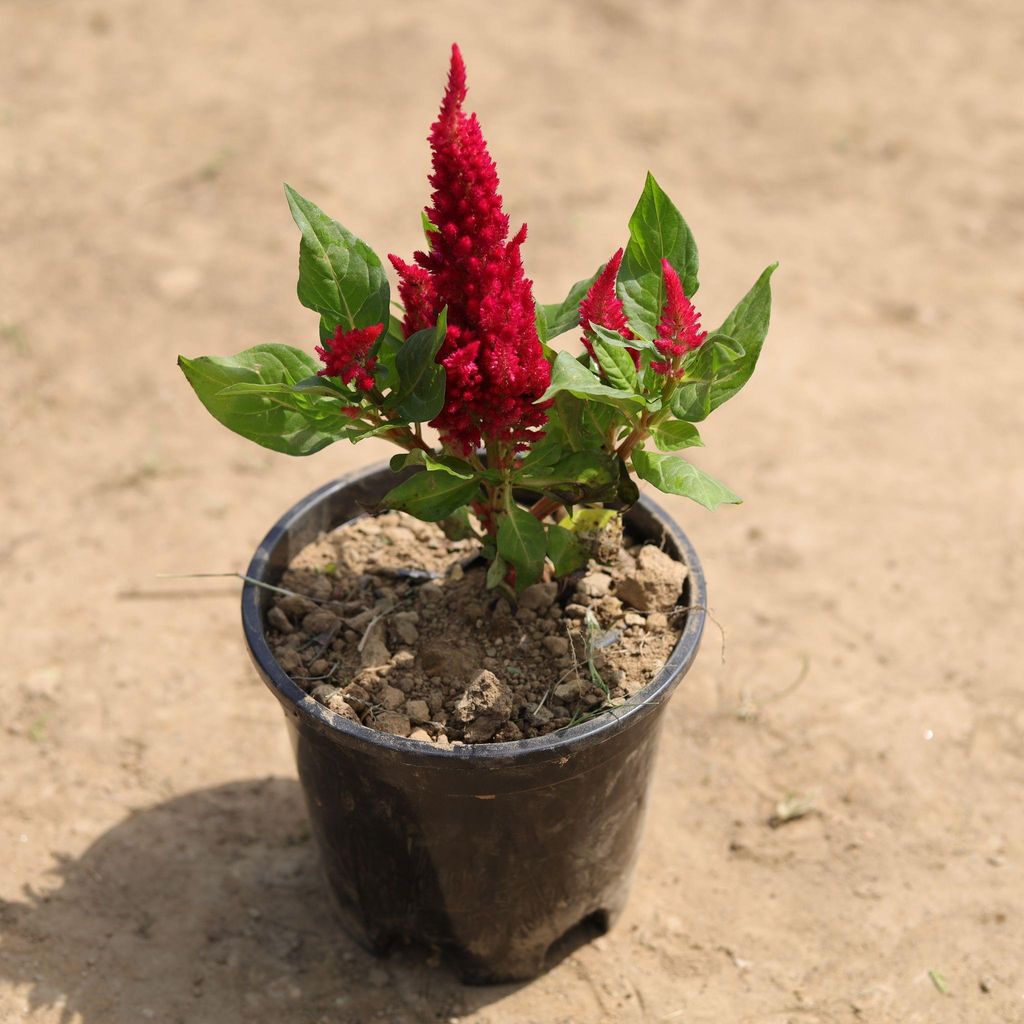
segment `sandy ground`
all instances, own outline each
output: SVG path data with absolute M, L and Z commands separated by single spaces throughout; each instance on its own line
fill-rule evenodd
M 0 789 L 0 1019 L 6 1022 L 366 1022 L 800 1024 L 1024 1021 L 1024 693 L 1021 688 L 1024 376 L 1023 16 L 1019 2 L 778 2 L 426 4 L 269 3 L 0 0 L 0 288 L 3 689 Z M 268 339 L 313 346 L 316 320 L 293 299 L 297 239 L 278 184 L 287 179 L 376 246 L 405 255 L 417 244 L 428 157 L 426 142 L 452 38 L 460 40 L 512 217 L 530 222 L 526 259 L 541 299 L 551 302 L 616 248 L 648 166 L 684 210 L 703 250 L 700 306 L 714 325 L 769 261 L 778 258 L 775 323 L 755 383 L 709 422 L 700 462 L 747 498 L 713 516 L 682 500 L 672 505 L 700 550 L 727 643 L 724 663 L 715 629 L 670 709 L 632 903 L 619 927 L 529 985 L 466 990 L 413 954 L 377 963 L 336 932 L 316 870 L 278 707 L 256 682 L 240 643 L 236 586 L 229 581 L 158 582 L 158 572 L 243 569 L 256 542 L 284 507 L 330 476 L 383 455 L 384 445 L 336 446 L 307 461 L 271 455 L 227 433 L 201 410 L 174 366 L 175 354 L 229 353 Z M 773 831 L 765 821 L 791 793 L 812 802 L 812 814 Z

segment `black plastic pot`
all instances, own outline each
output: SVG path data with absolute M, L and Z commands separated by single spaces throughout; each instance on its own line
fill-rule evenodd
M 704 625 L 705 583 L 699 562 L 685 535 L 657 505 L 645 498 L 627 514 L 627 530 L 638 538 L 664 540 L 667 550 L 690 568 L 681 601 L 688 609 L 684 631 L 667 664 L 644 690 L 615 711 L 540 738 L 446 749 L 368 729 L 335 715 L 307 694 L 277 666 L 263 634 L 268 590 L 246 583 L 241 597 L 245 637 L 258 672 L 283 706 L 315 837 L 344 928 L 367 949 L 382 955 L 397 941 L 440 949 L 465 982 L 526 980 L 543 971 L 550 948 L 581 924 L 607 929 L 624 905 L 635 859 L 662 714 L 668 698 L 695 658 Z M 387 467 L 373 467 L 321 487 L 287 512 L 262 541 L 247 571 L 253 579 L 275 584 L 294 555 L 320 534 L 365 513 L 396 481 Z

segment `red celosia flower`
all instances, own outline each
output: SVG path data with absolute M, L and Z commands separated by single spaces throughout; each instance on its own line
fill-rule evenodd
M 427 270 L 419 266 L 407 264 L 396 256 L 390 254 L 389 258 L 399 276 L 399 293 L 405 312 L 403 330 L 406 338 L 418 331 L 434 325 L 438 308 L 433 280 Z
M 615 284 L 624 254 L 621 247 L 607 263 L 581 302 L 579 308 L 581 325 L 584 331 L 582 341 L 593 360 L 597 362 L 592 344 L 587 335 L 592 323 L 620 333 L 627 340 L 635 338 L 628 326 L 623 304 L 616 294 Z M 635 365 L 639 365 L 639 350 L 627 349 L 633 359 Z
M 658 350 L 668 358 L 664 361 L 651 362 L 652 369 L 661 374 L 682 376 L 682 368 L 673 364 L 689 351 L 699 347 L 708 335 L 701 329 L 700 314 L 686 296 L 677 272 L 666 259 L 662 259 L 662 267 L 666 293 L 655 344 Z
M 376 364 L 376 357 L 369 357 L 369 351 L 383 329 L 383 323 L 346 332 L 340 324 L 332 336 L 325 340 L 325 347 L 316 346 L 316 351 L 326 366 L 319 375 L 340 377 L 346 385 L 354 383 L 359 390 L 370 391 L 374 385 L 372 372 Z
M 399 277 L 399 292 L 407 311 L 403 327 L 406 335 L 434 323 L 442 307 L 448 306 L 446 338 L 437 358 L 446 368 L 446 397 L 444 409 L 431 424 L 438 428 L 444 442 L 466 453 L 484 440 L 525 442 L 546 420 L 546 411 L 534 404 L 550 383 L 550 368 L 536 332 L 532 284 L 523 274 L 520 252 L 526 233 L 525 226 L 507 243 L 509 221 L 503 211 L 495 165 L 489 155 L 476 116 L 464 114 L 462 106 L 466 93 L 465 69 L 458 46 L 453 46 L 448 83 L 438 118 L 431 129 L 433 203 L 426 215 L 437 230 L 429 235 L 430 251 L 415 253 L 416 267 L 390 256 Z

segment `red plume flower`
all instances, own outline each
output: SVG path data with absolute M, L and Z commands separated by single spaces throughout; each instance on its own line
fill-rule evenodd
M 615 286 L 623 255 L 623 249 L 619 248 L 607 263 L 581 302 L 579 309 L 581 325 L 584 331 L 582 341 L 592 358 L 597 361 L 591 342 L 586 335 L 593 323 L 619 333 L 627 340 L 635 338 L 628 326 L 623 304 L 616 294 Z M 633 359 L 635 365 L 639 366 L 639 350 L 627 349 Z
M 425 213 L 436 230 L 429 234 L 429 252 L 415 252 L 416 267 L 390 256 L 399 277 L 399 292 L 407 312 L 403 326 L 406 336 L 435 322 L 442 307 L 448 306 L 447 335 L 437 358 L 446 368 L 446 400 L 443 410 L 433 422 L 444 442 L 466 453 L 483 440 L 520 442 L 530 439 L 546 419 L 545 409 L 534 404 L 550 383 L 550 368 L 536 332 L 532 284 L 524 275 L 519 248 L 527 235 L 525 226 L 507 243 L 509 225 L 498 190 L 498 177 L 475 114 L 466 115 L 462 108 L 466 93 L 465 67 L 458 47 L 453 45 L 448 82 L 438 117 L 429 135 L 432 152 L 432 205 Z
M 407 264 L 396 256 L 390 254 L 389 259 L 399 276 L 399 293 L 405 312 L 403 327 L 405 337 L 434 325 L 439 307 L 436 300 L 436 293 L 432 279 L 428 271 L 419 266 Z
M 665 361 L 651 362 L 652 369 L 661 374 L 682 376 L 682 368 L 672 365 L 688 352 L 700 346 L 707 337 L 707 332 L 701 330 L 700 315 L 685 294 L 678 274 L 668 261 L 663 258 L 662 265 L 666 294 L 655 344 L 658 350 L 667 357 Z
M 369 351 L 383 329 L 383 324 L 377 324 L 366 328 L 354 329 L 346 332 L 341 325 L 337 326 L 333 335 L 324 341 L 325 347 L 316 346 L 316 351 L 326 366 L 319 375 L 340 377 L 345 384 L 355 384 L 356 388 L 369 392 L 374 386 L 372 372 L 376 364 L 376 357 L 369 357 Z

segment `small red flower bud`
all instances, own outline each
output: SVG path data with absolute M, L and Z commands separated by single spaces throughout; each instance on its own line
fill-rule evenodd
M 377 324 L 366 328 L 354 329 L 346 332 L 341 325 L 337 326 L 333 335 L 325 341 L 325 347 L 316 346 L 316 351 L 326 366 L 319 375 L 340 377 L 345 384 L 354 384 L 357 389 L 368 391 L 374 387 L 372 372 L 376 364 L 376 357 L 369 357 L 370 349 L 383 330 L 383 324 Z
M 627 340 L 632 339 L 636 336 L 630 331 L 622 302 L 617 296 L 615 286 L 623 255 L 621 247 L 609 260 L 590 288 L 580 305 L 580 322 L 584 332 L 582 342 L 596 363 L 596 358 L 591 341 L 587 336 L 593 323 L 619 333 Z M 639 350 L 627 349 L 633 359 L 635 365 L 639 366 Z
M 685 294 L 678 274 L 668 261 L 663 258 L 662 267 L 666 293 L 661 316 L 657 329 L 656 348 L 668 359 L 651 363 L 652 368 L 659 374 L 681 376 L 682 372 L 679 362 L 688 352 L 700 346 L 707 337 L 707 332 L 701 330 L 700 315 Z

